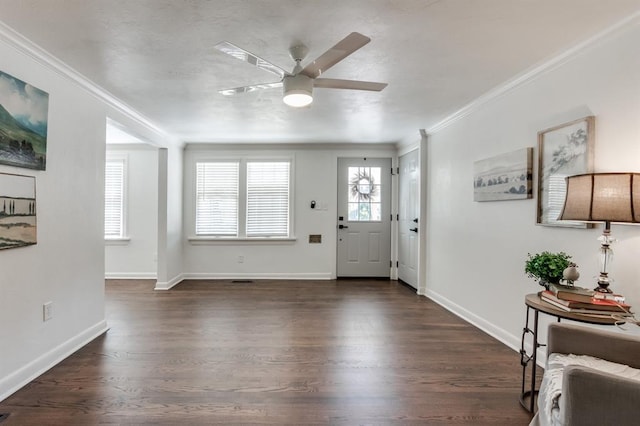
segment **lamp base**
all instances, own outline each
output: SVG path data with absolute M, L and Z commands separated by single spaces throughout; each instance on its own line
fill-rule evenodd
M 597 283 L 599 285 L 593 290 L 602 293 L 613 293 L 613 292 L 609 287 L 610 283 L 608 278 L 608 274 L 605 272 L 601 272 Z
M 598 287 L 594 290 L 601 293 L 614 293 L 609 289 L 610 281 L 608 274 L 608 270 L 612 259 L 613 253 L 610 245 L 616 240 L 611 237 L 610 225 L 610 221 L 606 221 L 602 235 L 598 238 L 601 243 L 600 251 L 601 259 L 601 267 L 598 279 L 597 281 Z

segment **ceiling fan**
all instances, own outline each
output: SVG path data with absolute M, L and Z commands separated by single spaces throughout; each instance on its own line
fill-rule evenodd
M 218 50 L 235 58 L 277 75 L 281 81 L 265 83 L 220 90 L 220 94 L 228 96 L 266 89 L 283 87 L 283 100 L 288 106 L 301 107 L 309 105 L 313 100 L 312 93 L 314 87 L 374 91 L 381 91 L 386 87 L 387 83 L 325 78 L 318 78 L 327 70 L 368 43 L 371 39 L 357 32 L 353 32 L 303 68 L 301 63 L 308 53 L 308 49 L 304 44 L 295 45 L 289 49 L 290 55 L 296 64 L 291 73 L 243 49 L 225 41 L 213 46 Z

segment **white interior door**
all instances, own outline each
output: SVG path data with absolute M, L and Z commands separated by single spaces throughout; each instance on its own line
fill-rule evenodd
M 398 234 L 399 238 L 398 251 L 398 278 L 417 289 L 419 240 L 418 235 L 420 227 L 418 222 L 419 214 L 419 153 L 417 149 L 399 157 L 399 187 L 398 191 L 399 209 Z
M 390 225 L 391 185 L 391 158 L 338 158 L 338 185 L 337 276 L 342 277 L 389 277 L 391 266 L 391 229 Z

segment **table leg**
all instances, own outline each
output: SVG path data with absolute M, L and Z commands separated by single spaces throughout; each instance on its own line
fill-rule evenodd
M 527 305 L 525 324 L 522 332 L 521 341 L 521 346 L 520 353 L 521 357 L 520 361 L 523 368 L 522 370 L 521 393 L 521 402 L 524 407 L 523 399 L 525 394 L 526 372 L 526 365 L 528 364 L 529 360 L 528 354 L 526 353 L 525 346 L 525 338 L 527 333 L 530 332 L 529 325 L 529 312 L 530 308 Z
M 532 413 L 534 412 L 536 389 L 535 390 L 536 383 L 537 361 L 537 350 L 540 346 L 538 340 L 538 328 L 539 312 L 536 310 L 534 310 L 534 318 L 533 341 L 532 367 L 531 390 L 530 409 L 528 410 Z
M 537 390 L 536 389 L 537 365 L 537 350 L 541 345 L 538 340 L 539 312 L 534 308 L 533 328 L 529 328 L 530 312 L 530 307 L 527 306 L 525 325 L 522 333 L 520 354 L 521 356 L 521 364 L 523 368 L 521 388 L 520 402 L 524 409 L 534 414 Z M 525 349 L 525 338 L 528 333 L 532 333 L 532 342 L 533 354 L 528 354 Z M 524 390 L 527 386 L 527 367 L 533 362 L 532 368 L 530 385 L 528 390 Z M 528 404 L 525 399 L 529 398 Z

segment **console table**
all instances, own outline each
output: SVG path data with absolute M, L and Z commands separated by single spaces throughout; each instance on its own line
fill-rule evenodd
M 525 296 L 525 304 L 527 308 L 525 326 L 522 333 L 520 355 L 521 355 L 520 362 L 523 368 L 522 381 L 522 387 L 520 397 L 520 404 L 528 411 L 533 413 L 535 406 L 535 398 L 537 394 L 536 383 L 537 355 L 537 348 L 547 345 L 539 343 L 538 336 L 538 331 L 539 313 L 541 312 L 557 318 L 557 322 L 566 319 L 584 323 L 604 325 L 613 325 L 617 322 L 613 318 L 605 317 L 598 317 L 573 313 L 561 310 L 543 301 L 538 294 L 530 294 Z M 532 335 L 532 354 L 528 354 L 525 349 L 525 337 L 530 334 Z M 530 388 L 525 391 L 528 364 L 532 364 L 531 375 Z M 533 327 L 531 328 L 529 324 L 531 310 L 533 310 Z

